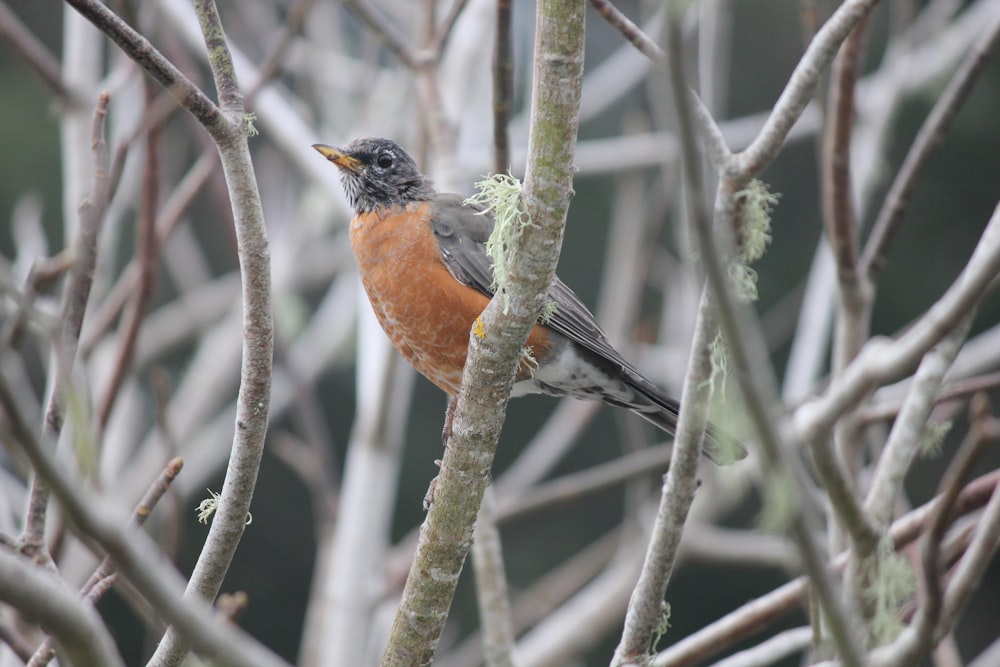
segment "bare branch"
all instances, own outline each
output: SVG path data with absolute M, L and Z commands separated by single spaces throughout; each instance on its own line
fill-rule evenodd
M 590 0 L 590 3 L 604 20 L 615 29 L 622 34 L 622 36 L 656 65 L 660 67 L 665 66 L 667 57 L 663 50 L 635 24 L 608 0 Z
M 84 96 L 80 91 L 75 90 L 64 80 L 60 65 L 57 59 L 48 49 L 42 41 L 37 38 L 10 8 L 6 2 L 0 2 L 0 38 L 5 38 L 33 69 L 58 96 L 66 104 L 80 106 L 85 105 Z
M 712 300 L 706 290 L 701 297 L 682 394 L 675 441 L 657 513 L 640 576 L 630 600 L 623 631 L 613 662 L 622 665 L 639 664 L 647 659 L 657 627 L 663 623 L 663 600 L 676 559 L 685 522 L 698 485 L 697 466 L 713 391 L 710 345 L 718 330 Z M 684 172 L 693 226 L 709 225 L 698 159 L 691 140 L 686 134 L 692 130 L 686 80 L 683 67 L 683 43 L 676 10 L 668 9 L 667 19 L 670 83 L 676 100 L 679 130 L 683 138 Z
M 485 336 L 470 335 L 470 347 L 463 374 L 462 389 L 456 407 L 452 434 L 445 451 L 432 506 L 421 531 L 421 537 L 382 664 L 407 666 L 429 662 L 441 632 L 467 550 L 474 521 L 487 481 L 521 349 L 544 304 L 544 294 L 553 277 L 571 192 L 573 147 L 576 139 L 583 60 L 583 6 L 568 0 L 546 0 L 537 5 L 535 73 L 528 164 L 522 196 L 523 209 L 532 221 L 517 238 L 506 270 L 510 281 L 506 293 L 493 300 L 482 315 Z M 434 576 L 420 576 L 433 570 Z
M 802 651 L 808 648 L 813 638 L 813 629 L 809 626 L 796 628 L 778 633 L 754 647 L 740 652 L 724 660 L 715 663 L 714 667 L 764 667 L 775 663 L 791 655 Z
M 144 37 L 134 30 L 98 0 L 66 0 L 66 2 L 113 40 L 121 49 L 159 83 L 214 136 L 219 140 L 229 129 L 228 123 L 220 114 L 218 107 L 170 62 Z
M 73 249 L 77 257 L 70 271 L 63 297 L 59 335 L 51 354 L 49 390 L 44 417 L 43 431 L 56 441 L 63 427 L 70 377 L 76 360 L 81 328 L 89 300 L 97 258 L 97 239 L 107 206 L 109 189 L 108 179 L 109 155 L 105 134 L 105 122 L 109 97 L 105 91 L 99 98 L 92 121 L 91 138 L 93 157 L 93 171 L 91 192 L 79 207 L 79 223 Z M 44 542 L 50 491 L 45 481 L 36 474 L 32 478 L 28 507 L 21 539 L 22 547 L 37 552 L 43 560 L 48 558 Z
M 491 490 L 487 488 L 477 517 L 473 539 L 472 552 L 485 662 L 486 667 L 513 667 L 512 649 L 514 637 L 506 575 L 493 495 Z
M 876 467 L 865 503 L 866 508 L 880 524 L 885 524 L 889 521 L 904 479 L 919 449 L 924 428 L 943 378 L 965 340 L 972 322 L 974 313 L 969 313 L 958 326 L 924 357 L 913 379 L 909 393 L 896 420 Z
M 948 83 L 917 134 L 894 180 L 879 212 L 863 252 L 860 262 L 860 272 L 872 283 L 877 280 L 886 263 L 889 247 L 899 227 L 920 173 L 973 89 L 989 58 L 1000 39 L 1000 19 L 996 19 L 981 35 Z
M 841 4 L 831 17 L 819 30 L 800 60 L 760 133 L 749 147 L 735 156 L 732 166 L 735 172 L 749 177 L 758 173 L 772 161 L 782 146 L 787 135 L 812 98 L 821 74 L 833 59 L 845 38 L 868 14 L 877 0 L 848 0 Z
M 938 343 L 983 296 L 1000 267 L 1000 205 L 994 211 L 966 267 L 945 294 L 904 334 L 891 344 L 885 339 L 873 338 L 864 347 L 856 359 L 833 382 L 821 397 L 800 407 L 794 415 L 795 427 L 799 438 L 810 442 L 829 427 L 844 411 L 857 404 L 866 393 L 879 384 L 894 380 L 917 364 L 920 358 L 934 345 Z
M 164 495 L 183 466 L 183 461 L 178 457 L 169 462 L 159 477 L 152 483 L 137 507 L 128 525 L 135 526 L 143 525 L 160 498 Z M 99 566 L 81 589 L 81 595 L 92 608 L 97 602 L 117 579 L 116 569 L 113 562 L 109 557 L 105 557 Z M 52 637 L 48 637 L 27 662 L 27 667 L 44 667 L 55 657 L 56 647 Z
M 185 595 L 187 599 L 213 600 L 217 595 L 244 530 L 263 452 L 268 423 L 273 355 L 273 323 L 271 309 L 270 251 L 256 179 L 247 141 L 250 130 L 230 53 L 214 0 L 197 0 L 195 6 L 199 16 L 213 76 L 227 124 L 227 130 L 212 133 L 218 147 L 232 206 L 241 269 L 243 350 L 233 443 L 220 500 L 205 546 L 192 573 Z M 178 665 L 186 651 L 185 644 L 190 638 L 170 629 L 158 646 L 150 665 Z
M 109 383 L 99 400 L 97 408 L 97 424 L 99 431 L 103 432 L 126 374 L 131 364 L 141 325 L 153 295 L 158 264 L 159 245 L 155 228 L 159 194 L 161 125 L 155 124 L 150 126 L 146 135 L 145 158 L 143 166 L 135 255 L 138 259 L 138 280 L 122 325 L 120 340 Z M 144 87 L 147 111 L 153 111 L 156 103 L 156 91 L 152 88 L 153 84 L 146 79 Z
M 468 0 L 454 0 L 440 26 L 436 27 L 433 51 L 440 57 L 445 48 L 457 22 L 468 3 Z M 501 0 L 498 3 L 498 18 L 502 10 L 501 6 L 508 0 Z M 509 12 L 509 2 L 508 4 L 508 14 Z
M 808 590 L 808 578 L 800 577 L 748 603 L 681 640 L 655 657 L 653 664 L 657 667 L 686 667 L 697 664 L 726 649 L 775 620 L 798 608 Z M 940 502 L 938 497 L 910 512 L 893 523 L 890 533 L 895 549 L 899 550 L 919 537 Z M 963 489 L 955 505 L 955 516 L 973 512 L 987 504 L 995 494 L 1000 480 L 1000 471 L 995 471 L 973 481 Z M 831 560 L 834 568 L 842 568 L 848 561 L 848 552 L 843 552 Z
M 494 50 L 493 73 L 493 129 L 494 151 L 493 172 L 499 174 L 507 172 L 511 167 L 509 121 L 513 99 L 512 34 L 511 30 L 512 12 L 512 0 L 498 0 L 496 9 L 497 23 Z
M 563 476 L 528 490 L 501 496 L 498 500 L 497 521 L 502 523 L 516 519 L 526 514 L 573 501 L 624 482 L 637 476 L 663 472 L 669 464 L 671 448 L 667 446 L 658 446 L 638 450 L 604 464 L 576 473 Z
M 252 109 L 254 100 L 262 89 L 280 73 L 283 61 L 313 6 L 315 0 L 297 0 L 290 8 L 282 30 L 275 42 L 259 67 L 257 78 L 247 90 L 244 97 L 244 103 L 247 108 Z
M 413 70 L 417 70 L 420 64 L 417 56 L 396 29 L 374 6 L 370 6 L 368 0 L 345 0 L 345 5 L 382 40 L 386 47 L 391 51 L 408 67 Z
M 715 209 L 716 224 L 722 231 L 721 243 L 716 240 L 709 217 L 703 208 L 696 165 L 700 164 L 693 138 L 691 100 L 684 85 L 681 65 L 673 62 L 680 53 L 672 46 L 671 69 L 681 144 L 684 157 L 692 211 L 692 228 L 703 263 L 709 289 L 718 309 L 718 316 L 724 331 L 731 361 L 756 433 L 770 479 L 767 483 L 783 484 L 794 499 L 789 525 L 833 637 L 845 664 L 858 667 L 862 664 L 854 620 L 849 617 L 834 586 L 826 561 L 815 541 L 812 525 L 814 509 L 810 506 L 800 470 L 787 454 L 787 449 L 776 427 L 771 408 L 777 397 L 773 374 L 766 362 L 768 355 L 756 322 L 732 298 L 726 263 L 736 243 L 730 235 L 736 232 L 736 199 L 741 187 L 763 164 L 757 159 L 771 160 L 761 154 L 749 162 L 737 161 L 744 169 L 731 177 L 723 176 L 717 191 Z M 867 14 L 867 7 L 846 1 L 838 12 L 852 5 L 854 13 L 843 14 L 837 22 L 831 19 L 825 27 L 827 37 L 813 41 L 822 45 L 827 38 L 832 42 L 815 48 L 821 54 L 824 48 L 834 50 L 839 41 L 833 41 L 837 34 L 842 39 L 849 30 L 839 34 L 836 27 L 852 26 Z M 778 103 L 779 107 L 794 95 L 795 84 L 790 82 Z M 804 76 L 798 85 L 813 86 L 817 72 Z M 668 21 L 672 45 L 679 31 L 674 21 Z M 796 71 L 800 72 L 809 56 L 808 50 Z M 791 120 L 784 130 L 779 132 L 782 141 Z M 804 108 L 805 100 L 801 98 L 799 112 Z M 769 131 L 765 127 L 757 142 Z M 775 154 L 780 146 L 776 145 L 771 147 Z M 770 118 L 777 118 L 777 107 Z M 825 56 L 813 55 L 821 61 Z
M 850 148 L 855 112 L 855 92 L 864 59 L 868 20 L 866 16 L 851 32 L 841 47 L 832 67 L 830 102 L 831 114 L 827 124 L 824 141 L 823 176 L 823 205 L 825 228 L 836 258 L 841 300 L 847 304 L 857 304 L 861 296 L 857 269 L 858 237 L 857 223 L 854 218 L 852 195 L 850 184 Z M 840 368 L 850 359 L 841 357 Z
M 71 664 L 124 667 L 124 663 L 118 653 L 113 640 L 94 609 L 77 598 L 48 571 L 28 565 L 13 555 L 0 551 L 0 598 L 37 620 L 53 635 L 66 653 Z

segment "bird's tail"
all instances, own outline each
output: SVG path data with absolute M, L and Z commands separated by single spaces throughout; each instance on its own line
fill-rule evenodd
M 639 416 L 671 435 L 676 435 L 678 417 L 680 405 L 677 401 L 667 396 L 657 387 L 640 376 L 627 375 L 625 380 L 635 392 L 636 400 L 624 406 Z M 728 465 L 747 457 L 747 450 L 738 440 L 710 423 L 707 427 L 702 447 L 702 454 L 716 465 Z

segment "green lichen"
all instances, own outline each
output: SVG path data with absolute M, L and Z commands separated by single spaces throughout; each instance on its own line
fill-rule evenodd
M 494 226 L 485 248 L 490 255 L 493 265 L 493 291 L 505 292 L 507 281 L 506 269 L 509 249 L 530 222 L 528 217 L 521 207 L 521 199 L 522 184 L 518 180 L 509 174 L 494 174 L 476 183 L 477 193 L 467 199 L 466 203 L 483 207 L 481 214 L 492 214 L 494 218 Z M 509 310 L 509 301 L 505 294 L 504 313 Z
M 761 258 L 772 240 L 771 231 L 771 213 L 780 196 L 769 192 L 763 181 L 755 179 L 748 182 L 747 187 L 735 194 L 735 202 L 738 208 L 739 228 L 740 238 L 738 239 L 739 251 L 738 259 L 730 267 L 730 276 L 737 297 L 746 303 L 757 300 L 757 273 L 748 266 Z
M 937 458 L 942 452 L 942 447 L 944 439 L 950 431 L 953 425 L 953 420 L 946 420 L 941 422 L 927 424 L 921 433 L 920 450 L 921 456 L 928 459 Z
M 218 508 L 221 501 L 221 495 L 210 489 L 207 489 L 211 497 L 202 500 L 197 507 L 197 517 L 199 522 L 206 524 Z M 252 524 L 252 514 L 247 511 L 246 525 Z
M 243 118 L 244 126 L 244 130 L 247 137 L 254 137 L 259 135 L 259 131 L 255 126 L 255 122 L 257 118 L 256 114 L 252 112 L 245 113 Z
M 872 610 L 872 616 L 869 623 L 869 629 L 873 643 L 878 647 L 894 641 L 904 627 L 901 617 L 901 606 L 912 597 L 916 589 L 916 578 L 907 559 L 895 551 L 891 539 L 886 535 L 879 543 L 878 548 L 864 563 L 861 575 L 863 579 L 862 583 L 866 598 Z

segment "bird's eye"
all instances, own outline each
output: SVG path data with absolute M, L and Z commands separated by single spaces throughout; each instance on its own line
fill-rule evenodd
M 389 153 L 384 153 L 379 155 L 376 161 L 378 167 L 385 169 L 391 167 L 393 163 L 393 158 Z

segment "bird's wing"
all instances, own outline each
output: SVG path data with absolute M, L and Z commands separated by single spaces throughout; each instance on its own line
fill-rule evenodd
M 593 355 L 593 360 L 605 366 L 609 372 L 618 376 L 662 410 L 655 412 L 639 410 L 639 414 L 670 433 L 675 433 L 679 404 L 646 378 L 613 348 L 593 315 L 572 290 L 556 277 L 546 294 L 556 309 L 542 324 L 574 342 Z M 463 197 L 444 193 L 431 202 L 431 224 L 444 263 L 455 279 L 491 298 L 494 294 L 492 262 L 486 250 L 486 244 L 494 224 L 493 217 L 481 208 L 463 203 Z M 736 440 L 709 423 L 702 451 L 713 461 L 721 465 L 743 458 L 747 450 Z
M 431 223 L 443 260 L 449 271 L 458 281 L 490 297 L 494 295 L 492 261 L 486 250 L 486 244 L 494 224 L 492 215 L 473 205 L 464 204 L 460 195 L 441 194 L 432 202 Z M 555 305 L 554 312 L 543 322 L 547 326 L 631 375 L 641 375 L 608 342 L 606 335 L 590 311 L 574 292 L 556 277 L 548 290 L 548 298 Z

